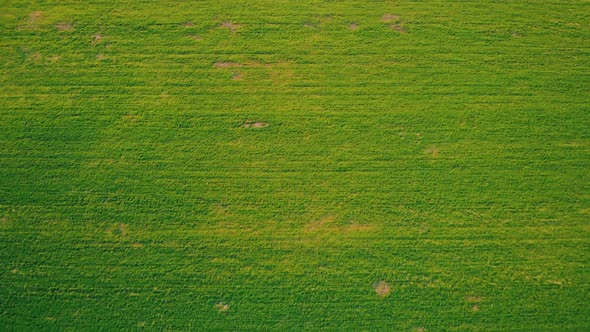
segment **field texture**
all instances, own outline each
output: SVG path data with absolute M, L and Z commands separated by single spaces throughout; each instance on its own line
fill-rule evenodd
M 423 331 L 462 330 L 590 331 L 590 2 L 585 0 L 477 1 L 227 1 L 0 1 L 0 330 L 344 330 Z

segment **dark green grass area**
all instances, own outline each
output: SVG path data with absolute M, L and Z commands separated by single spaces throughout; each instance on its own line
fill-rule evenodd
M 0 330 L 362 330 L 405 331 L 480 330 L 581 331 L 590 329 L 590 75 L 590 3 L 586 1 L 163 1 L 4 1 L 0 5 Z M 268 124 L 245 128 L 244 123 Z

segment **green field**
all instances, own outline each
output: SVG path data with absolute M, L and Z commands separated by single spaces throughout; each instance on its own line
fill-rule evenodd
M 0 330 L 191 330 L 478 331 L 589 331 L 590 319 L 590 0 L 475 1 L 322 1 L 313 0 L 95 1 L 0 1 Z

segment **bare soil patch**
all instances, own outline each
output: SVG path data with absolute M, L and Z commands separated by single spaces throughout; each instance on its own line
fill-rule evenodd
M 353 23 L 349 25 L 348 28 L 349 30 L 354 31 L 358 30 L 359 29 L 359 25 L 357 23 Z
M 222 28 L 225 28 L 233 32 L 237 31 L 240 27 L 240 25 L 233 23 L 229 21 L 226 21 L 220 24 L 221 29 Z
M 226 312 L 230 310 L 230 306 L 227 304 L 223 302 L 220 302 L 214 305 L 214 309 L 215 309 L 220 313 Z
M 389 13 L 387 13 L 382 16 L 382 21 L 386 23 L 396 22 L 400 20 L 400 17 L 397 15 Z
M 384 298 L 388 296 L 391 292 L 391 288 L 389 284 L 388 283 L 384 281 L 381 281 L 375 285 L 374 288 L 376 293 L 380 298 Z
M 389 26 L 391 27 L 390 28 L 395 31 L 402 33 L 406 32 L 405 31 L 405 29 L 399 24 L 393 24 Z
M 102 41 L 103 37 L 100 33 L 96 33 L 92 36 L 92 40 L 91 44 L 94 45 L 95 45 L 101 42 L 99 41 Z
M 57 23 L 55 26 L 58 31 L 64 31 L 69 32 L 74 30 L 74 25 L 68 22 L 59 22 L 61 23 Z
M 248 122 L 243 125 L 244 128 L 263 128 L 269 126 L 269 124 L 264 122 L 258 122 L 248 123 Z
M 215 68 L 231 68 L 242 67 L 242 64 L 238 63 L 230 62 L 216 62 L 214 65 Z
M 202 36 L 198 35 L 189 35 L 190 38 L 196 41 L 201 41 L 203 39 Z
M 194 25 L 194 23 L 190 21 L 186 22 L 181 25 L 184 27 L 193 27 Z
M 232 75 L 231 79 L 234 80 L 238 80 L 238 81 L 243 79 L 243 78 L 242 74 L 238 73 L 232 73 Z

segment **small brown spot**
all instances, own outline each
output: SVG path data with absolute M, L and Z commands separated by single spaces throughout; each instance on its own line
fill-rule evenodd
M 355 31 L 359 29 L 359 25 L 357 23 L 354 23 L 350 24 L 348 28 L 350 29 L 348 30 Z
M 27 22 L 31 24 L 35 24 L 39 20 L 42 18 L 43 14 L 41 11 L 34 11 L 29 14 L 29 16 Z
M 306 22 L 304 25 L 305 28 L 312 28 L 316 26 L 314 24 L 310 22 Z
M 513 31 L 514 32 L 511 32 L 512 37 L 522 37 L 523 35 L 521 33 Z
M 51 62 L 57 62 L 60 58 L 60 56 L 56 55 L 54 55 L 49 58 Z
M 143 246 L 143 244 L 141 243 L 136 242 L 136 243 L 131 244 L 132 247 L 138 249 L 138 248 L 142 248 Z
M 478 305 L 474 305 L 472 308 L 473 311 L 475 312 L 479 311 L 479 309 Z
M 269 126 L 269 124 L 264 122 L 258 122 L 248 123 L 248 122 L 243 125 L 244 128 L 263 128 Z
M 221 23 L 220 27 L 228 29 L 233 32 L 237 31 L 240 27 L 240 25 L 233 23 L 229 21 L 224 21 L 226 22 Z
M 203 39 L 202 36 L 196 35 L 189 35 L 190 38 L 196 41 L 201 41 Z
M 101 34 L 97 33 L 92 36 L 93 40 L 92 38 L 92 45 L 95 45 L 99 43 L 103 38 L 103 36 Z
M 395 31 L 402 33 L 406 32 L 405 31 L 405 30 L 401 25 L 397 24 L 394 24 L 390 25 L 390 28 Z
M 224 303 L 225 302 L 220 302 L 216 304 L 215 303 L 214 307 L 217 311 L 221 313 L 229 311 L 230 307 L 229 305 Z
M 400 20 L 400 17 L 397 15 L 389 13 L 387 13 L 382 16 L 382 21 L 386 23 L 396 22 Z
M 194 25 L 194 23 L 190 21 L 187 21 L 189 22 L 185 22 L 185 23 L 181 25 L 184 27 L 193 27 Z
M 424 332 L 426 331 L 424 327 L 419 327 L 414 330 L 417 332 Z
M 54 26 L 56 27 L 58 31 L 72 31 L 74 30 L 74 26 L 70 23 L 68 22 L 62 22 L 58 23 Z
M 238 63 L 230 62 L 216 62 L 214 65 L 215 68 L 231 68 L 242 67 L 242 64 Z
M 36 29 L 38 26 L 39 21 L 40 21 L 44 14 L 40 11 L 34 11 L 29 14 L 29 15 L 27 19 L 25 20 L 24 25 L 18 27 L 18 29 Z
M 231 79 L 234 80 L 242 80 L 243 78 L 241 74 L 239 73 L 232 73 L 232 75 Z
M 482 297 L 476 296 L 470 296 L 465 298 L 467 302 L 480 302 L 482 301 Z
M 39 52 L 35 52 L 31 54 L 30 53 L 29 57 L 32 61 L 36 62 L 40 60 L 41 60 L 42 56 Z
M 122 223 L 121 222 L 118 226 L 118 229 L 119 235 L 124 236 L 127 234 L 127 225 Z
M 387 282 L 383 281 L 381 281 L 375 285 L 374 288 L 376 293 L 380 298 L 384 298 L 388 296 L 389 295 L 391 291 L 391 287 L 390 286 Z
M 424 152 L 429 155 L 433 157 L 438 157 L 440 155 L 440 151 L 439 149 L 435 147 L 430 147 L 432 148 L 427 148 Z
M 96 54 L 96 59 L 100 61 L 100 60 L 104 60 L 105 59 L 105 55 L 103 54 L 98 54 L 97 56 Z

